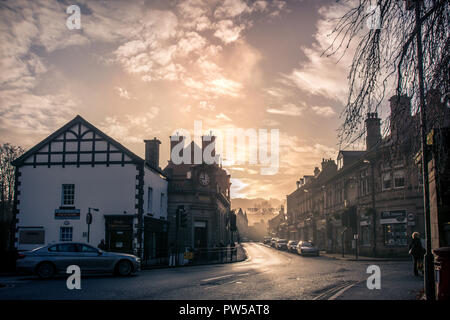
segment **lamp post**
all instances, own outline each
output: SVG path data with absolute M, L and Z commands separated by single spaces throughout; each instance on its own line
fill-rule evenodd
M 88 210 L 88 212 L 86 216 L 86 223 L 88 227 L 87 237 L 87 241 L 89 244 L 90 240 L 90 226 L 92 222 L 93 217 L 92 219 L 91 208 L 94 211 L 98 212 L 100 210 L 97 208 L 93 208 L 89 207 Z
M 415 12 L 417 35 L 416 33 L 417 45 L 419 84 L 420 112 L 420 117 L 422 164 L 424 196 L 424 203 L 426 246 L 426 250 L 424 268 L 424 280 L 425 292 L 427 300 L 435 300 L 434 266 L 434 258 L 431 252 L 431 237 L 430 214 L 429 191 L 428 162 L 428 156 L 426 140 L 426 119 L 423 72 L 423 62 L 422 41 L 420 7 L 422 1 L 416 0 L 415 3 Z
M 429 190 L 428 161 L 427 139 L 426 134 L 427 130 L 426 125 L 426 118 L 424 84 L 423 57 L 421 23 L 421 5 L 424 0 L 415 0 L 413 5 L 411 0 L 406 0 L 406 10 L 415 10 L 415 26 L 417 49 L 417 62 L 419 87 L 420 117 L 421 160 L 422 170 L 423 190 L 424 212 L 425 233 L 426 243 L 426 253 L 424 259 L 424 279 L 425 295 L 427 300 L 435 300 L 434 264 L 434 258 L 431 249 L 431 230 L 430 213 Z
M 375 189 L 375 181 L 374 168 L 374 164 L 373 160 L 371 161 L 366 159 L 362 161 L 367 164 L 370 164 L 371 168 L 371 185 L 372 193 L 371 191 L 372 203 L 372 211 L 373 237 L 373 242 L 372 251 L 373 257 L 376 257 L 377 253 L 376 248 L 376 210 Z

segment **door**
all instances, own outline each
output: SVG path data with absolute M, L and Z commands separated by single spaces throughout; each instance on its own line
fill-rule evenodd
M 207 248 L 207 225 L 206 221 L 195 221 L 194 228 L 194 248 L 198 248 L 202 249 L 203 248 Z
M 133 216 L 105 216 L 106 230 L 106 241 L 107 251 L 116 252 L 128 253 L 132 253 L 133 228 L 132 223 Z
M 118 229 L 114 230 L 114 229 L 109 231 L 109 237 L 107 236 L 109 240 L 108 249 L 108 251 L 115 252 L 131 253 L 132 251 L 132 234 L 131 230 L 122 229 Z

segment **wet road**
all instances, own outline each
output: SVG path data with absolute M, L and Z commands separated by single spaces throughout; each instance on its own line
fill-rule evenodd
M 290 299 L 294 300 L 313 299 L 414 299 L 414 290 L 420 289 L 421 281 L 410 275 L 410 262 L 364 262 L 337 260 L 326 257 L 302 257 L 295 254 L 276 250 L 258 243 L 246 243 L 244 247 L 248 254 L 248 259 L 243 262 L 221 265 L 199 266 L 165 269 L 145 270 L 131 277 L 121 278 L 107 275 L 82 277 L 80 290 L 67 290 L 65 275 L 51 280 L 40 280 L 35 277 L 0 277 L 0 299 L 171 299 L 200 299 L 204 300 L 219 299 L 254 299 L 258 300 L 271 299 Z M 368 290 L 366 286 L 367 267 L 373 263 L 381 267 L 382 290 Z

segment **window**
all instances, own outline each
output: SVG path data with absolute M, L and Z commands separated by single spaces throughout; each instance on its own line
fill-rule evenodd
M 403 188 L 405 185 L 404 170 L 398 170 L 394 172 L 394 187 L 397 188 Z
M 407 229 L 406 223 L 398 223 L 396 224 L 388 224 L 384 225 L 384 244 L 387 246 L 405 246 L 408 244 Z
M 153 190 L 150 186 L 148 189 L 147 210 L 147 213 L 152 213 L 153 201 Z
M 74 191 L 75 185 L 73 184 L 63 184 L 62 187 L 62 206 L 74 206 Z
M 79 252 L 79 246 L 76 244 L 59 244 L 61 245 L 57 245 L 57 252 Z
M 160 206 L 160 215 L 163 214 L 164 204 L 165 197 L 164 193 L 161 193 Z
M 81 245 L 81 252 L 88 253 L 98 253 L 98 251 L 94 248 L 90 246 L 86 245 Z
M 73 229 L 72 227 L 61 227 L 60 230 L 60 241 L 72 241 Z
M 36 229 L 32 230 L 20 230 L 19 233 L 19 243 L 22 244 L 44 244 L 45 242 L 45 231 L 43 230 L 39 230 Z
M 390 172 L 386 172 L 382 174 L 382 184 L 383 190 L 387 190 L 391 189 L 391 174 Z
M 364 226 L 361 226 L 360 229 L 360 239 L 361 243 L 360 244 L 364 246 L 368 246 L 371 245 L 370 232 L 370 226 L 368 225 Z

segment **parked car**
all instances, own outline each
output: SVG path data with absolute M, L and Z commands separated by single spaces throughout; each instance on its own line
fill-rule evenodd
M 40 247 L 30 251 L 20 253 L 16 262 L 17 271 L 33 274 L 37 274 L 41 278 L 50 278 L 58 273 L 66 273 L 67 266 L 74 265 L 78 265 L 82 273 L 112 273 L 116 275 L 127 276 L 140 270 L 140 258 L 130 254 L 106 252 L 85 243 L 65 242 L 63 243 L 58 243 Z
M 276 249 L 281 250 L 286 250 L 288 249 L 287 244 L 287 239 L 278 239 L 276 243 Z
M 304 255 L 312 255 L 319 256 L 319 252 L 318 248 L 316 248 L 312 242 L 308 241 L 299 241 L 297 245 L 297 253 L 303 256 Z
M 275 248 L 276 247 L 276 243 L 279 238 L 272 238 L 271 241 L 271 246 Z
M 263 242 L 264 244 L 268 244 L 269 246 L 271 243 L 271 239 L 273 239 L 269 236 L 265 236 Z
M 290 240 L 287 244 L 287 247 L 288 251 L 295 252 L 296 252 L 297 244 L 298 242 L 294 240 Z

